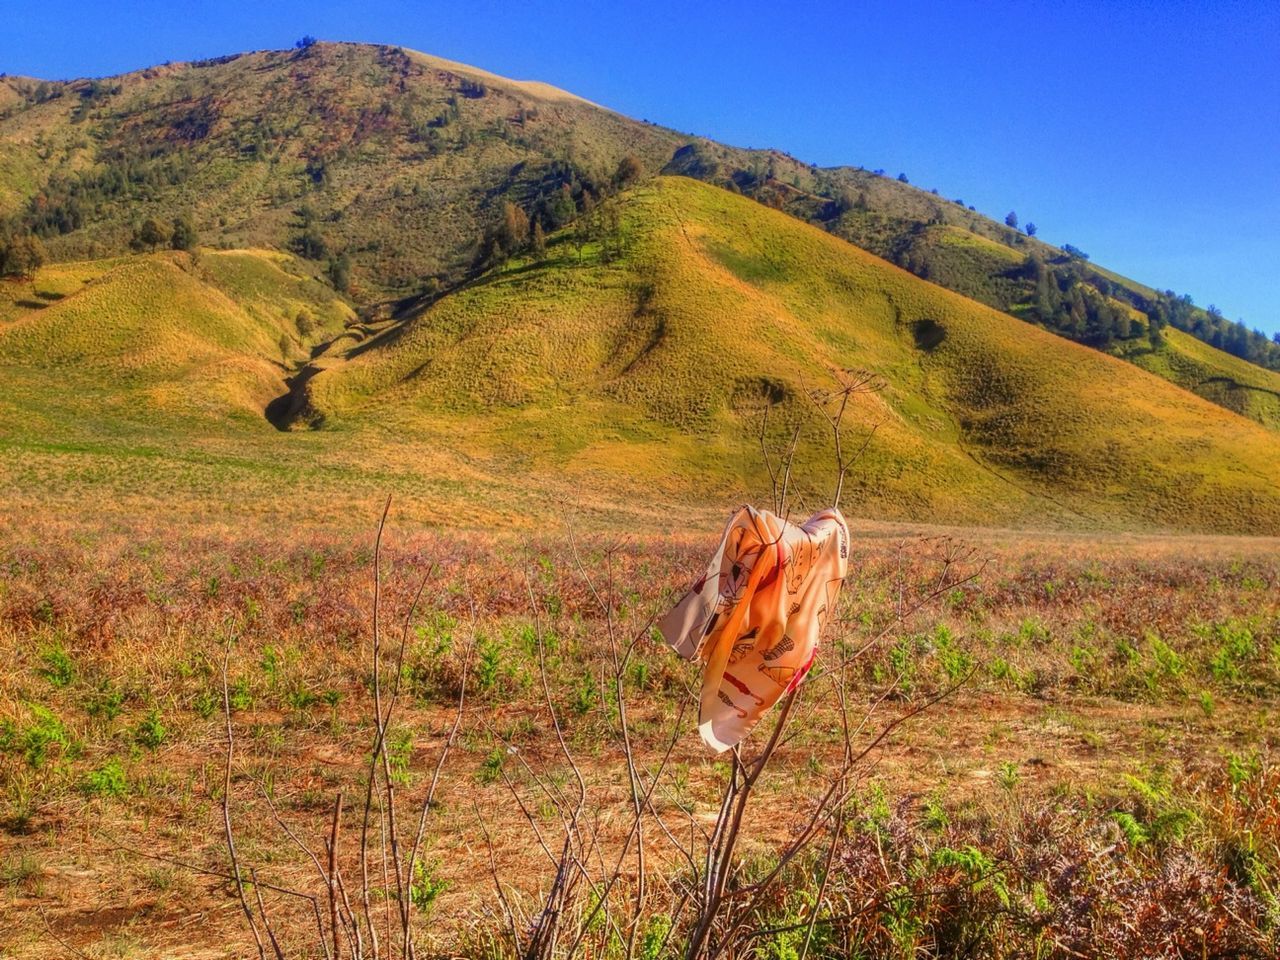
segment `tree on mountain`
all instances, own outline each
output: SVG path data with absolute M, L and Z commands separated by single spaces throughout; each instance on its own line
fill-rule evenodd
M 1006 216 L 1004 221 L 1007 226 L 1013 229 L 1017 229 L 1019 221 L 1016 212 L 1010 211 Z
M 294 48 L 300 50 L 306 50 L 312 47 L 319 41 L 314 37 L 309 35 L 305 35 L 294 43 Z
M 644 176 L 644 167 L 641 161 L 633 154 L 628 154 L 620 161 L 614 176 L 614 183 L 617 189 L 625 189 L 637 182 Z
M 478 242 L 478 250 L 473 266 L 477 269 L 488 269 L 500 264 L 528 247 L 530 235 L 530 219 L 521 207 L 509 201 L 504 201 L 501 218 L 484 231 Z
M 154 217 L 145 219 L 135 233 L 134 242 L 135 247 L 139 249 L 144 248 L 154 251 L 157 247 L 167 244 L 170 239 L 170 228 Z
M 620 205 L 615 199 L 600 205 L 593 214 L 592 232 L 601 243 L 601 257 L 606 262 L 610 262 L 622 256 L 625 252 L 625 239 L 621 227 Z
M 0 277 L 24 278 L 30 276 L 46 262 L 47 256 L 43 244 L 38 237 L 32 234 L 24 234 L 5 241 L 0 240 Z
M 351 262 L 348 254 L 344 252 L 329 262 L 328 272 L 335 289 L 344 293 L 350 291 L 351 279 Z
M 897 177 L 898 181 L 905 184 L 909 183 L 909 179 L 905 173 L 899 173 Z
M 1034 222 L 1028 222 L 1024 227 L 1027 236 L 1032 237 L 1036 235 L 1038 228 Z
M 540 220 L 534 222 L 531 233 L 531 249 L 536 261 L 540 262 L 545 259 L 547 246 L 545 233 L 541 224 Z
M 528 240 L 530 229 L 529 218 L 522 208 L 508 201 L 504 201 L 502 219 L 497 236 L 503 251 L 507 256 L 513 255 L 523 249 Z
M 578 259 L 581 261 L 585 248 L 598 235 L 595 213 L 595 205 L 589 194 L 584 194 L 583 210 L 573 224 L 572 239 Z
M 295 248 L 299 255 L 312 260 L 320 260 L 324 258 L 327 252 L 328 248 L 323 236 L 315 224 L 309 224 L 295 241 Z
M 180 216 L 173 219 L 169 245 L 175 250 L 190 251 L 194 250 L 198 242 L 198 236 L 193 223 L 188 216 Z
M 1128 311 L 1123 308 L 1119 308 L 1114 311 L 1114 319 L 1112 327 L 1114 334 L 1118 339 L 1125 340 L 1130 339 L 1132 335 L 1132 319 Z
M 574 199 L 572 188 L 569 183 L 563 183 L 550 201 L 544 207 L 549 220 L 550 229 L 557 229 L 571 222 L 577 214 L 577 206 Z

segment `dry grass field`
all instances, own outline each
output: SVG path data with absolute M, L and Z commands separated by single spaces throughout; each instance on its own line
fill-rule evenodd
M 855 523 L 855 547 L 839 616 L 747 812 L 735 884 L 767 875 L 837 778 L 849 787 L 840 805 L 745 920 L 760 934 L 736 955 L 797 958 L 811 929 L 811 956 L 1273 956 L 1280 922 L 1280 769 L 1276 765 L 1280 648 L 1280 545 L 1275 540 L 944 530 Z M 0 535 L 0 954 L 8 958 L 257 956 L 233 883 L 222 816 L 231 811 L 238 853 L 287 956 L 323 956 L 312 911 L 277 887 L 324 897 L 317 870 L 279 825 L 322 855 L 338 793 L 348 838 L 359 829 L 373 741 L 372 621 L 377 503 L 326 526 L 8 511 Z M 648 624 L 687 586 L 715 544 L 714 517 L 677 533 L 573 533 L 572 514 L 536 534 L 427 529 L 393 505 L 380 549 L 381 695 L 400 688 L 375 798 L 391 783 L 407 845 L 424 795 L 435 789 L 409 891 L 419 956 L 522 956 L 543 898 L 554 888 L 568 794 L 582 790 L 583 882 L 562 904 L 560 950 L 580 935 L 585 956 L 678 956 L 689 928 L 688 890 L 732 764 L 701 746 L 689 710 L 697 674 L 654 639 Z M 399 922 L 396 882 L 375 866 L 368 896 L 388 956 Z M 641 822 L 645 862 L 635 860 L 623 715 L 632 759 L 649 794 Z M 849 738 L 858 747 L 948 690 L 846 770 L 842 717 L 865 721 Z M 361 872 L 354 846 L 341 846 L 339 864 L 355 898 Z M 234 734 L 228 794 L 224 692 Z M 371 846 L 388 843 L 378 798 Z M 612 893 L 599 894 L 623 852 Z

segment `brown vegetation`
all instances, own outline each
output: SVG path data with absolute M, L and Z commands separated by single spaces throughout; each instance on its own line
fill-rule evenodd
M 843 611 L 746 816 L 735 885 L 757 884 L 812 819 L 820 791 L 841 781 L 851 789 L 745 917 L 739 956 L 832 955 L 1264 955 L 1275 932 L 1280 809 L 1276 809 L 1274 705 L 1280 682 L 1279 569 L 1273 542 L 1220 539 L 1075 540 L 975 534 L 970 544 L 988 565 L 916 615 L 902 618 L 897 605 L 930 593 L 954 540 L 861 533 Z M 371 719 L 372 538 L 310 531 L 287 543 L 243 530 L 204 533 L 141 525 L 112 532 L 41 517 L 5 528 L 0 643 L 3 653 L 3 943 L 13 956 L 47 956 L 59 939 L 90 955 L 254 955 L 228 865 L 221 804 L 229 797 L 241 865 L 256 872 L 267 912 L 288 952 L 317 951 L 315 919 L 266 885 L 325 895 L 312 864 L 277 827 L 272 810 L 315 851 L 324 850 L 337 791 L 344 796 L 343 834 L 354 844 L 377 725 Z M 673 837 L 711 827 L 733 764 L 706 754 L 682 710 L 693 676 L 643 629 L 704 561 L 711 534 L 621 542 L 557 534 L 529 541 L 460 534 L 397 535 L 394 514 L 383 550 L 384 683 L 403 683 L 378 780 L 416 807 L 431 787 L 465 682 L 469 706 L 439 781 L 414 878 L 421 953 L 505 956 L 528 945 L 529 925 L 511 925 L 494 893 L 496 875 L 513 918 L 532 922 L 554 886 L 565 821 L 555 795 L 582 777 L 577 856 L 594 882 L 623 862 L 608 923 L 588 922 L 593 897 L 586 881 L 566 900 L 560 941 L 656 958 L 685 940 L 697 910 L 672 909 L 697 883 Z M 625 703 L 634 769 L 653 790 L 645 825 L 647 890 L 637 898 L 636 847 L 620 862 L 634 806 L 617 704 Z M 848 770 L 842 756 L 974 671 L 964 687 Z M 223 786 L 222 658 L 227 651 L 235 756 L 229 796 Z M 396 880 L 374 871 L 372 913 L 396 912 Z M 846 742 L 839 718 L 878 703 L 872 724 Z M 409 626 L 403 670 L 394 671 L 400 626 Z M 413 597 L 427 572 L 432 576 L 411 619 Z M 621 671 L 614 657 L 635 639 Z M 343 871 L 358 886 L 355 859 Z

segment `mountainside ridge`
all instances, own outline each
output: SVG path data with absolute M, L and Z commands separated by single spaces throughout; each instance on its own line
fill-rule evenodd
M 603 505 L 650 501 L 699 506 L 757 491 L 764 475 L 760 449 L 802 431 L 795 490 L 803 502 L 821 503 L 834 452 L 814 403 L 850 376 L 881 388 L 859 392 L 846 425 L 867 451 L 845 487 L 847 507 L 868 517 L 920 522 L 1253 532 L 1280 529 L 1280 375 L 1227 355 L 1141 312 L 1126 298 L 1158 296 L 1075 258 L 1044 258 L 1035 238 L 1012 240 L 965 208 L 868 171 L 812 169 L 778 153 L 739 151 L 635 122 L 564 93 L 391 48 L 322 44 L 298 51 L 250 54 L 50 89 L 0 118 L 0 169 L 23 169 L 24 144 L 58 159 L 23 216 L 40 216 L 56 260 L 25 279 L 0 281 L 0 367 L 10 388 L 0 407 L 7 443 L 66 483 L 62 457 L 140 455 L 171 461 L 180 486 L 230 463 L 287 482 L 420 484 L 427 475 L 447 493 L 458 464 L 503 501 L 526 475 L 530 489 L 592 491 Z M 1141 331 L 1095 350 L 1027 323 L 1018 298 L 1025 286 L 1092 330 L 1100 316 Z M 152 215 L 128 256 L 113 247 L 130 211 Z M 159 212 L 180 197 L 199 211 L 174 224 L 172 252 Z M 825 196 L 839 177 L 866 187 L 866 199 Z M 891 247 L 900 224 L 911 224 L 905 265 Z M 387 264 L 418 280 L 392 295 Z M 945 285 L 920 274 L 952 270 Z M 846 228 L 872 232 L 850 244 Z M 424 262 L 440 266 L 421 283 Z M 90 259 L 69 260 L 86 243 Z
M 127 491 L 146 490 L 163 478 L 193 498 L 271 478 L 271 485 L 309 499 L 331 484 L 416 489 L 429 482 L 445 500 L 479 488 L 525 508 L 534 491 L 564 488 L 609 504 L 681 504 L 690 509 L 753 495 L 766 481 L 759 443 L 779 449 L 800 429 L 793 489 L 801 506 L 823 503 L 833 469 L 830 434 L 813 406 L 854 369 L 880 389 L 856 394 L 845 424 L 849 443 L 867 447 L 845 485 L 845 506 L 853 515 L 914 522 L 1255 532 L 1280 530 L 1280 435 L 1121 361 L 1049 334 L 917 277 L 795 218 L 693 179 L 659 176 L 607 200 L 594 212 L 590 236 L 572 225 L 546 238 L 546 251 L 520 250 L 473 280 L 391 313 L 355 315 L 303 258 L 265 251 L 169 252 L 45 267 L 29 283 L 0 285 L 0 373 L 9 388 L 0 410 L 13 488 L 82 483 L 84 458 L 127 455 L 152 469 L 128 480 Z M 123 460 L 91 482 L 117 498 Z M 465 489 L 452 485 L 460 469 L 473 477 Z
M 481 69 L 395 47 L 348 43 L 317 43 L 299 50 L 257 52 L 149 68 L 111 78 L 53 83 L 8 77 L 0 86 L 18 99 L 0 106 L 0 220 L 8 215 L 11 230 L 37 230 L 58 259 L 120 253 L 147 217 L 191 216 L 207 244 L 293 249 L 336 268 L 358 302 L 422 294 L 473 276 L 485 236 L 510 200 L 550 231 L 562 226 L 611 189 L 619 161 L 631 155 L 645 172 L 680 173 L 736 190 L 828 230 L 929 280 L 1103 350 L 1130 357 L 1142 349 L 1178 353 L 1160 333 L 1171 325 L 1262 365 L 1280 369 L 1280 346 L 1174 295 L 1157 292 L 1095 266 L 1072 247 L 1062 251 L 927 190 L 858 167 L 815 168 L 776 150 L 743 150 L 634 120 L 538 81 L 511 81 Z M 1234 408 L 1270 426 L 1273 418 L 1246 402 Z M 1221 400 L 1224 392 L 1210 385 L 1203 394 Z

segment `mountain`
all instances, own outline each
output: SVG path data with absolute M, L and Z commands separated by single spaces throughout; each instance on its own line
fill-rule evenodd
M 319 44 L 68 83 L 0 78 L 0 205 L 13 236 L 41 238 L 51 262 L 0 283 L 0 478 L 10 495 L 139 507 L 175 501 L 188 510 L 341 511 L 356 492 L 377 489 L 416 499 L 423 517 L 506 521 L 569 499 L 605 517 L 672 517 L 768 490 L 760 443 L 778 450 L 799 429 L 794 488 L 803 505 L 824 502 L 834 481 L 831 436 L 814 403 L 851 372 L 879 388 L 855 395 L 846 416 L 846 445 L 867 446 L 844 486 L 845 506 L 866 517 L 939 523 L 1280 532 L 1280 375 L 1211 347 L 1178 328 L 1196 323 L 1194 309 L 898 180 L 855 169 L 818 170 L 776 152 L 739 150 L 628 119 L 546 85 L 518 82 L 396 48 Z M 1086 347 L 1028 315 L 1028 296 L 1099 335 L 1102 320 L 1128 332 Z M 184 250 L 164 250 L 170 223 L 185 231 Z
M 1134 360 L 1163 376 L 1179 370 L 1175 382 L 1268 425 L 1275 424 L 1264 396 L 1280 389 L 1280 345 L 1224 318 L 1095 266 L 1075 248 L 1060 250 L 954 201 L 888 176 L 854 167 L 817 168 L 775 151 L 737 149 L 627 118 L 544 84 L 506 80 L 481 70 L 393 47 L 318 42 L 297 50 L 258 52 L 187 64 L 169 64 L 107 79 L 53 82 L 11 77 L 0 79 L 0 216 L 11 235 L 36 231 L 57 260 L 125 253 L 146 219 L 190 218 L 207 246 L 293 250 L 327 266 L 355 301 L 366 304 L 449 288 L 474 275 L 489 231 L 510 201 L 552 231 L 615 187 L 620 160 L 632 156 L 641 172 L 680 174 L 736 190 L 830 231 L 929 280 L 1079 342 Z M 1173 326 L 1250 362 L 1250 369 L 1188 347 L 1185 339 L 1161 336 Z
M 660 177 L 629 189 L 598 209 L 604 230 L 589 238 L 572 226 L 550 237 L 545 254 L 520 254 L 455 289 L 381 320 L 355 320 L 299 257 L 261 252 L 160 253 L 43 269 L 24 295 L 0 310 L 0 376 L 15 386 L 0 415 L 11 448 L 47 455 L 51 436 L 75 452 L 42 476 L 84 475 L 80 457 L 149 449 L 150 468 L 204 493 L 213 481 L 201 472 L 231 456 L 273 489 L 399 487 L 433 480 L 453 500 L 486 488 L 502 504 L 543 491 L 607 502 L 718 504 L 768 489 L 758 443 L 765 409 L 765 441 L 778 448 L 800 426 L 794 490 L 801 506 L 823 503 L 833 484 L 831 440 L 810 396 L 833 387 L 841 369 L 870 370 L 881 388 L 855 397 L 846 418 L 847 444 L 872 438 L 845 486 L 845 506 L 861 516 L 942 523 L 1272 532 L 1280 530 L 1280 435 L 1119 359 L 1082 347 L 922 280 L 810 225 L 726 191 L 685 178 Z

